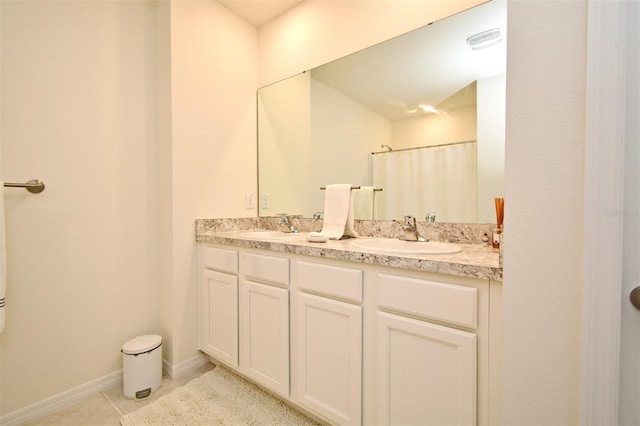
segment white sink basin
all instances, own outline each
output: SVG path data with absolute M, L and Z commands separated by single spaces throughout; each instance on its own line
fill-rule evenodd
M 296 233 L 286 233 L 281 231 L 273 230 L 256 230 L 243 233 L 239 235 L 244 238 L 259 239 L 286 240 L 306 238 L 308 233 L 304 232 Z
M 442 254 L 453 254 L 463 251 L 460 247 L 454 244 L 432 241 L 425 242 L 407 241 L 390 238 L 368 238 L 366 239 L 356 239 L 351 241 L 350 244 L 353 247 L 385 254 L 421 254 L 425 255 Z

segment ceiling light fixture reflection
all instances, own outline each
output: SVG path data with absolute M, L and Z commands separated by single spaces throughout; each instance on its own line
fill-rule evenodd
M 420 104 L 419 107 L 425 112 L 429 113 L 433 113 L 438 114 L 439 112 L 437 109 L 429 105 Z
M 421 104 L 420 103 L 417 107 L 404 110 L 409 114 L 414 114 L 420 111 L 420 110 L 424 112 L 429 113 L 439 114 L 440 112 L 435 108 L 429 105 Z

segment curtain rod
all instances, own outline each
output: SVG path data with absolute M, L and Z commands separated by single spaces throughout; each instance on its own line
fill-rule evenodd
M 351 188 L 352 190 L 357 189 L 361 189 L 361 186 L 352 186 Z M 383 191 L 383 189 L 381 188 L 375 188 L 372 190 L 377 191 Z M 320 187 L 320 190 L 326 190 L 326 187 L 322 186 L 324 187 Z
M 418 147 L 406 148 L 399 149 L 388 151 L 371 152 L 372 155 L 379 154 L 384 154 L 403 151 L 414 150 L 439 147 L 457 145 L 461 144 L 474 143 L 478 141 L 472 140 L 470 141 L 465 141 L 449 143 L 434 145 Z

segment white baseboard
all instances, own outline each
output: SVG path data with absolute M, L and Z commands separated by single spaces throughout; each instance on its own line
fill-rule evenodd
M 83 398 L 106 390 L 122 384 L 122 369 L 63 392 L 27 406 L 7 414 L 0 417 L 0 424 L 4 426 L 18 425 L 36 418 L 59 410 Z
M 121 386 L 123 381 L 122 370 L 119 370 L 107 375 L 63 392 L 32 404 L 7 414 L 0 416 L 0 425 L 5 426 L 15 426 L 33 420 L 37 418 L 57 411 L 83 398 L 93 394 L 105 391 L 117 386 Z M 162 363 L 163 375 L 171 379 L 178 378 L 189 373 L 191 371 L 210 362 L 208 356 L 200 353 L 177 364 L 172 364 L 163 359 Z
M 188 359 L 176 364 L 170 364 L 167 360 L 163 360 L 163 374 L 167 377 L 171 379 L 179 378 L 187 374 L 193 370 L 209 363 L 210 361 L 208 356 L 200 352 L 199 353 Z

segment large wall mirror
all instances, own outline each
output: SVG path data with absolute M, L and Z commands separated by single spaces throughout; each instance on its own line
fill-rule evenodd
M 356 219 L 394 220 L 410 213 L 423 221 L 428 213 L 435 213 L 436 221 L 466 223 L 490 223 L 495 221 L 494 197 L 503 196 L 504 171 L 506 50 L 506 0 L 493 0 L 372 47 L 260 89 L 258 93 L 258 162 L 259 216 L 274 216 L 280 213 L 297 214 L 310 217 L 324 209 L 324 192 L 321 188 L 333 183 L 347 183 L 363 188 L 352 193 L 356 204 Z

